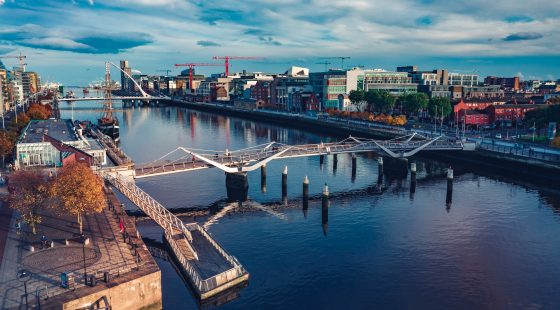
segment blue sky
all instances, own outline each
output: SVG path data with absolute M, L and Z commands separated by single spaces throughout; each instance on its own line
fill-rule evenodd
M 521 75 L 525 78 L 560 79 L 560 6 L 557 0 L 512 1 L 508 0 L 471 0 L 467 1 L 429 0 L 230 0 L 226 1 L 196 0 L 0 0 L 0 55 L 21 52 L 28 56 L 28 69 L 39 72 L 44 80 L 58 81 L 68 84 L 81 84 L 103 78 L 104 61 L 129 60 L 134 68 L 151 75 L 162 69 L 175 69 L 172 64 L 188 62 L 213 62 L 212 56 L 228 55 L 266 57 L 263 61 L 234 61 L 232 71 L 243 69 L 279 73 L 293 64 L 319 70 L 324 68 L 319 57 L 350 56 L 345 64 L 392 70 L 399 65 L 417 64 L 421 69 L 445 68 L 458 72 L 475 72 L 481 75 Z M 220 68 L 206 67 L 198 71 L 206 74 L 219 72 Z M 12 59 L 4 59 L 6 65 L 16 64 Z M 339 66 L 339 61 L 333 60 L 332 66 Z

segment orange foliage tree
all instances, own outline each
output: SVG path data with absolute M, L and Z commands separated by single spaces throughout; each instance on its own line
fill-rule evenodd
M 32 104 L 29 108 L 27 112 L 27 116 L 31 119 L 40 120 L 44 120 L 49 118 L 51 114 L 51 110 L 45 106 L 38 104 Z
M 19 171 L 11 174 L 9 178 L 9 206 L 20 213 L 24 222 L 31 226 L 33 234 L 36 234 L 36 224 L 41 223 L 42 219 L 38 212 L 40 208 L 44 207 L 49 196 L 48 193 L 48 181 L 46 177 L 39 172 L 25 171 Z
M 76 216 L 80 229 L 81 234 L 83 231 L 83 214 L 94 213 L 101 212 L 107 205 L 103 188 L 104 187 L 102 179 L 91 170 L 86 164 L 80 163 L 73 163 L 64 167 L 60 170 L 51 187 L 51 195 L 57 199 L 57 205 L 63 212 L 67 212 Z
M 560 148 L 560 136 L 556 136 L 551 142 L 551 146 L 556 148 Z

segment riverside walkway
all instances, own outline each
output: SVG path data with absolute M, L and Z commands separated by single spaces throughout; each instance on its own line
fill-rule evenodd
M 249 274 L 234 256 L 229 255 L 201 226 L 195 223 L 184 223 L 152 197 L 135 185 L 133 179 L 117 173 L 101 171 L 102 177 L 114 186 L 164 229 L 165 240 L 173 252 L 182 269 L 182 273 L 187 277 L 201 300 L 204 300 L 248 280 Z

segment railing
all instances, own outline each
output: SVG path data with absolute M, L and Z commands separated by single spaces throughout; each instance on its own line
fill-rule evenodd
M 194 284 L 200 292 L 208 292 L 227 282 L 244 275 L 246 271 L 236 258 L 227 253 L 202 227 L 195 223 L 184 224 L 180 219 L 170 212 L 150 196 L 139 188 L 132 182 L 120 175 L 116 175 L 102 171 L 101 175 L 112 184 L 151 218 L 164 228 L 166 238 L 170 246 L 183 268 L 187 273 Z M 197 230 L 218 252 L 232 267 L 225 271 L 207 279 L 202 279 L 197 270 L 189 261 L 181 249 L 178 243 L 173 237 L 175 230 L 178 230 L 186 236 L 185 244 L 198 261 L 198 255 L 188 240 L 192 241 L 192 235 L 191 231 Z

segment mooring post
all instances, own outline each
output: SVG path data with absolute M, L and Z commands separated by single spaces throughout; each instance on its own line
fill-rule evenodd
M 380 156 L 378 158 L 378 166 L 379 174 L 382 175 L 383 173 L 383 158 L 384 157 Z
M 329 192 L 328 188 L 327 183 L 324 184 L 322 195 L 322 227 L 324 235 L 326 236 L 328 231 L 328 218 L 329 198 Z
M 324 163 L 324 155 L 320 155 L 320 165 L 322 166 Z
M 303 209 L 304 217 L 307 217 L 308 204 L 309 196 L 309 180 L 307 176 L 306 175 L 303 181 Z
M 417 170 L 416 163 L 412 162 L 410 167 L 411 171 L 411 179 L 410 192 L 411 194 L 415 193 L 416 184 L 416 180 Z
M 352 153 L 352 163 L 351 178 L 352 182 L 354 182 L 356 178 L 356 167 L 357 159 L 355 153 Z
M 447 171 L 447 186 L 446 203 L 448 208 L 449 208 L 452 201 L 453 185 L 453 180 L 454 176 L 453 174 L 453 170 L 450 166 L 449 169 Z
M 286 197 L 287 195 L 287 183 L 288 169 L 286 165 L 282 173 L 282 197 Z
M 265 164 L 261 166 L 261 190 L 264 194 L 266 191 L 266 164 Z

